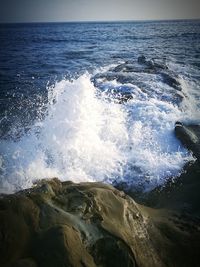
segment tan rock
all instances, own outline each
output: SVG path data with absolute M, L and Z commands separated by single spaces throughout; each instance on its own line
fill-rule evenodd
M 187 255 L 191 256 L 191 251 L 187 253 L 188 246 L 181 245 L 182 241 L 186 242 L 191 241 L 190 230 L 179 228 L 181 220 L 171 212 L 163 209 L 157 210 L 139 205 L 130 197 L 110 186 L 99 183 L 87 183 L 75 184 L 71 182 L 61 182 L 55 178 L 49 181 L 43 180 L 32 188 L 13 195 L 0 197 L 0 266 L 5 267 L 66 267 L 136 267 L 188 266 Z M 194 228 L 196 238 L 194 247 L 194 256 L 199 243 L 198 228 Z M 194 262 L 197 262 L 195 257 L 193 266 L 199 266 Z M 180 254 L 183 247 L 185 255 Z

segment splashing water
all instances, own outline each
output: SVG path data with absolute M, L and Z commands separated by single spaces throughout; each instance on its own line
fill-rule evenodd
M 150 97 L 137 86 L 132 86 L 133 99 L 124 104 L 119 104 L 114 101 L 105 99 L 105 95 L 97 90 L 91 81 L 89 74 L 85 74 L 72 81 L 62 80 L 49 89 L 49 98 L 46 117 L 34 124 L 31 130 L 16 141 L 8 140 L 2 140 L 1 145 L 2 155 L 0 159 L 1 176 L 0 181 L 1 192 L 8 192 L 29 187 L 36 179 L 57 177 L 63 180 L 71 180 L 75 182 L 88 181 L 102 181 L 111 183 L 117 181 L 124 181 L 131 186 L 141 186 L 146 190 L 151 189 L 165 181 L 169 177 L 178 175 L 186 162 L 192 160 L 191 154 L 185 149 L 181 145 L 174 135 L 173 129 L 175 121 L 183 119 L 185 115 L 178 107 L 170 102 L 164 102 L 155 97 Z M 107 82 L 106 86 L 119 87 L 118 82 Z

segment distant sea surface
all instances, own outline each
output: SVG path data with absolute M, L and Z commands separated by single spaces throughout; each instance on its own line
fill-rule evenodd
M 38 179 L 56 177 L 62 180 L 83 181 L 101 181 L 113 184 L 123 182 L 129 187 L 138 187 L 142 190 L 150 190 L 181 174 L 185 163 L 196 160 L 191 153 L 183 147 L 174 134 L 174 125 L 177 120 L 186 123 L 200 123 L 200 20 L 187 21 L 110 22 L 106 23 L 44 23 L 22 24 L 0 24 L 0 187 L 0 191 L 6 193 L 29 187 Z

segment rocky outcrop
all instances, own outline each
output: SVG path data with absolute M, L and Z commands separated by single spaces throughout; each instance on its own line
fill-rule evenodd
M 103 96 L 106 100 L 106 98 L 111 99 L 117 103 L 121 104 L 125 104 L 129 101 L 134 98 L 134 88 L 138 87 L 142 92 L 151 97 L 155 94 L 155 90 L 151 88 L 150 84 L 141 79 L 141 75 L 143 75 L 150 78 L 154 76 L 166 86 L 168 91 L 173 97 L 169 100 L 173 103 L 179 105 L 182 101 L 185 96 L 182 90 L 180 78 L 174 71 L 170 70 L 166 64 L 165 59 L 161 60 L 151 59 L 147 60 L 145 56 L 139 56 L 137 61 L 130 60 L 111 68 L 107 71 L 102 73 L 98 73 L 93 76 L 91 80 L 96 88 L 98 88 L 99 92 L 103 92 Z M 163 101 L 168 101 L 168 100 L 163 92 L 163 96 L 159 95 Z M 108 82 L 115 81 L 120 84 L 114 86 Z
M 197 160 L 200 161 L 200 125 L 185 125 L 180 122 L 176 122 L 175 129 L 175 133 L 178 139 L 182 142 L 185 147 L 192 151 Z
M 187 148 L 191 150 L 197 159 L 195 163 L 188 164 L 182 174 L 176 180 L 139 197 L 135 195 L 138 203 L 133 200 L 134 192 L 128 192 L 133 198 L 111 186 L 100 183 L 87 183 L 75 184 L 71 182 L 61 182 L 57 179 L 43 180 L 32 188 L 10 195 L 0 195 L 0 266 L 5 267 L 105 267 L 167 267 L 176 266 L 195 267 L 199 266 L 200 231 L 200 183 L 199 179 L 200 175 L 199 153 L 200 149 L 200 125 L 194 125 L 186 126 L 177 121 L 175 128 L 175 134 Z
M 111 186 L 98 183 L 86 183 L 76 184 L 69 182 L 61 182 L 56 179 L 47 181 L 43 180 L 33 188 L 10 195 L 1 196 L 0 203 L 0 266 L 11 267 L 55 267 L 68 266 L 79 267 L 134 267 L 196 266 L 198 261 L 199 235 L 197 223 L 192 226 L 185 224 L 178 214 L 164 209 L 152 209 L 138 204 L 129 196 Z
M 141 213 L 136 203 L 128 196 L 110 186 L 94 183 L 89 183 L 76 185 L 68 182 L 62 183 L 55 179 L 48 182 L 43 180 L 41 184 L 32 189 L 20 192 L 14 195 L 2 197 L 0 202 L 1 212 L 1 251 L 0 258 L 1 266 L 72 266 L 76 267 L 89 266 L 87 267 L 100 266 L 163 266 L 158 255 L 153 246 L 145 226 L 145 219 Z

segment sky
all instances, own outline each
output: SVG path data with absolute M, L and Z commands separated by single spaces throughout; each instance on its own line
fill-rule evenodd
M 0 22 L 48 22 L 81 21 L 99 21 L 122 20 L 144 20 L 177 19 L 200 19 L 200 0 L 0 0 Z

